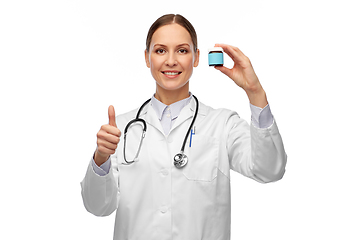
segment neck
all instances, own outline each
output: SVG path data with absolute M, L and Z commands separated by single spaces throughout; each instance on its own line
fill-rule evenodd
M 184 99 L 190 97 L 189 90 L 188 84 L 187 86 L 180 89 L 174 90 L 167 90 L 157 86 L 155 96 L 156 100 L 157 99 L 166 105 L 170 105 L 176 102 Z

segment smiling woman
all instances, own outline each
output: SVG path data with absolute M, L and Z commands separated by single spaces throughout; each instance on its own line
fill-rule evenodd
M 88 211 L 99 216 L 106 216 L 117 210 L 114 233 L 114 239 L 121 240 L 128 239 L 149 240 L 168 239 L 181 240 L 186 239 L 229 240 L 231 216 L 230 169 L 262 183 L 266 183 L 280 180 L 284 173 L 287 158 L 280 134 L 267 102 L 266 96 L 249 60 L 238 48 L 223 44 L 214 45 L 223 49 L 235 62 L 232 70 L 222 66 L 214 68 L 225 74 L 247 93 L 251 104 L 252 122 L 250 126 L 233 111 L 225 109 L 214 109 L 200 102 L 189 90 L 189 82 L 194 68 L 198 66 L 200 53 L 197 47 L 196 33 L 192 25 L 183 16 L 170 14 L 160 17 L 150 28 L 146 42 L 145 61 L 156 83 L 156 93 L 139 108 L 116 117 L 113 106 L 109 107 L 109 123 L 102 126 L 97 135 L 97 148 L 91 160 L 85 177 L 81 184 L 84 204 Z M 124 142 L 123 147 L 118 147 L 118 142 Z M 130 162 L 125 159 L 135 159 Z

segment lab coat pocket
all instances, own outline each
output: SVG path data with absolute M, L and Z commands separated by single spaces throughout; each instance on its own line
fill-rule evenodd
M 219 141 L 216 139 L 208 136 L 196 135 L 192 135 L 191 147 L 189 147 L 189 140 L 186 147 L 189 152 L 185 153 L 188 157 L 188 161 L 187 165 L 183 168 L 183 174 L 188 180 L 199 181 L 212 181 L 217 177 L 219 157 Z

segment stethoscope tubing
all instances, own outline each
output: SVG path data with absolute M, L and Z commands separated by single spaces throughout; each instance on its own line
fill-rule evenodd
M 187 132 L 182 145 L 181 149 L 181 153 L 183 153 L 185 148 L 186 142 L 187 139 L 190 133 L 196 119 L 198 112 L 198 107 L 199 103 L 197 97 L 193 95 L 192 95 L 194 98 L 196 102 L 196 107 L 194 116 L 190 126 Z
M 145 105 L 146 105 L 152 100 L 150 99 L 146 100 L 139 109 L 137 113 L 136 118 L 130 121 L 126 126 L 124 130 L 124 143 L 123 156 L 126 163 L 124 164 L 128 165 L 133 163 L 138 160 L 138 157 L 147 128 L 147 125 L 144 119 L 139 118 L 141 112 Z M 141 139 L 138 150 L 135 156 L 134 160 L 130 161 L 127 160 L 125 150 L 126 152 L 126 137 L 128 128 L 135 122 L 141 122 L 143 125 L 143 131 Z M 191 123 L 186 134 L 179 154 L 176 154 L 174 158 L 174 164 L 177 168 L 181 168 L 185 166 L 187 162 L 187 157 L 184 153 L 184 151 L 187 139 L 188 138 L 196 119 L 198 112 L 199 104 L 198 100 L 196 96 L 192 95 L 194 98 L 196 102 L 196 107 L 194 115 Z

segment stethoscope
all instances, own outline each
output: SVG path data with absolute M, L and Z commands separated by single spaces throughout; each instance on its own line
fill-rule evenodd
M 138 158 L 142 144 L 147 129 L 147 125 L 144 119 L 139 118 L 141 112 L 145 105 L 149 103 L 151 99 L 148 99 L 147 101 L 142 104 L 137 113 L 136 118 L 130 121 L 126 126 L 124 132 L 124 147 L 123 152 L 125 163 L 122 163 L 128 165 L 129 165 L 139 160 Z M 142 123 L 143 127 L 143 131 L 138 149 L 134 158 L 131 162 L 126 159 L 125 149 L 126 151 L 126 141 L 127 131 L 132 124 L 137 123 L 135 122 L 139 122 Z M 188 161 L 188 157 L 184 154 L 184 152 L 186 141 L 188 137 L 196 119 L 198 111 L 199 106 L 198 99 L 193 95 L 192 95 L 194 98 L 196 102 L 196 107 L 194 116 L 189 128 L 184 139 L 180 152 L 174 156 L 174 164 L 176 168 L 182 168 L 186 165 Z

